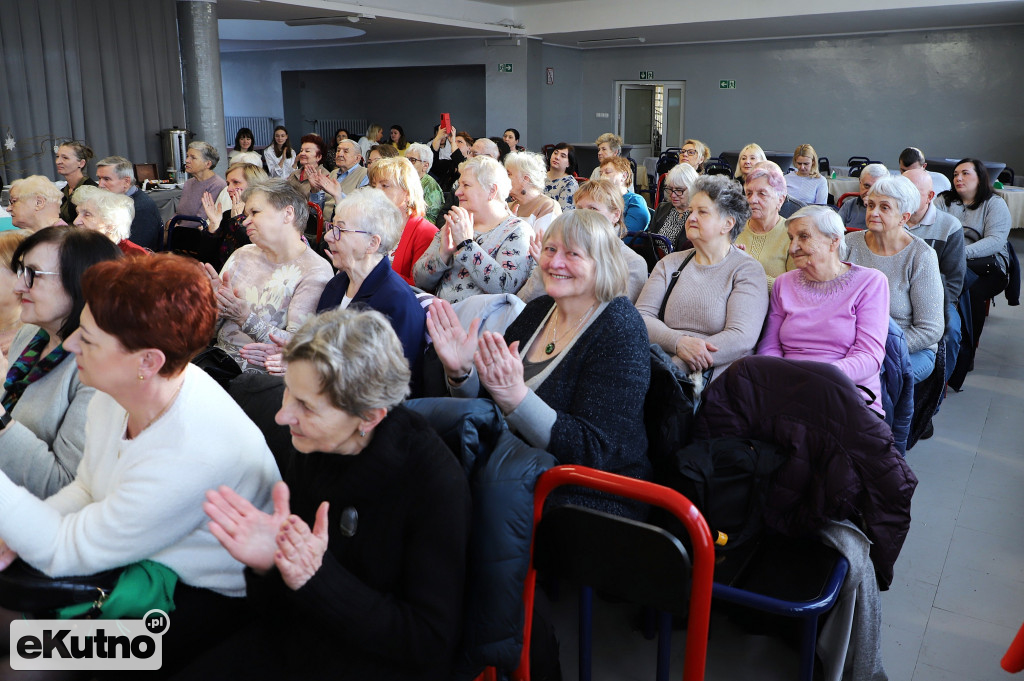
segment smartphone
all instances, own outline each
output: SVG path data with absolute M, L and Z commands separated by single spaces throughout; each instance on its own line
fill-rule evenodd
M 442 113 L 441 116 L 440 127 L 444 129 L 449 136 L 452 134 L 452 128 L 450 120 L 450 113 Z

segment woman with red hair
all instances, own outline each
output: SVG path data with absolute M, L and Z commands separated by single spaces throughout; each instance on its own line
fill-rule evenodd
M 228 484 L 262 510 L 272 509 L 270 489 L 281 476 L 260 431 L 218 384 L 189 360 L 207 345 L 217 320 L 217 303 L 207 278 L 197 262 L 165 253 L 149 258 L 129 258 L 99 263 L 88 270 L 82 280 L 85 303 L 78 329 L 64 342 L 78 365 L 81 381 L 97 390 L 89 406 L 85 450 L 74 481 L 44 502 L 0 473 L 0 569 L 6 568 L 16 556 L 47 575 L 89 575 L 146 561 L 173 595 L 173 624 L 164 638 L 164 669 L 182 663 L 232 629 L 231 620 L 240 613 L 245 587 L 242 565 L 233 559 L 210 532 L 202 506 L 206 490 Z M 140 617 L 152 606 L 139 601 Z

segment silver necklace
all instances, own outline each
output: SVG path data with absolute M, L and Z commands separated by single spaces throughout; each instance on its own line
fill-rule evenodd
M 549 343 L 545 346 L 544 351 L 546 355 L 551 355 L 554 351 L 556 347 L 556 343 L 565 339 L 566 336 L 558 337 L 557 330 L 557 322 L 559 311 L 556 303 L 555 307 L 554 318 L 552 319 L 551 328 L 549 334 Z M 590 315 L 598 304 L 595 302 L 579 319 L 574 327 L 570 331 L 570 337 L 574 336 L 584 322 Z

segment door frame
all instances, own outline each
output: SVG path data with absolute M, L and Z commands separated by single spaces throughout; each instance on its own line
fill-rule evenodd
M 614 92 L 615 110 L 614 129 L 617 135 L 622 136 L 623 132 L 622 117 L 623 95 L 623 86 L 630 85 L 653 86 L 661 86 L 665 92 L 671 88 L 678 88 L 680 92 L 680 116 L 679 120 L 680 132 L 680 140 L 685 139 L 685 80 L 618 80 L 614 81 Z M 658 155 L 666 148 L 665 141 L 665 135 L 662 134 L 661 149 L 656 150 Z M 664 108 L 667 108 L 667 100 L 663 104 L 663 114 L 665 113 Z

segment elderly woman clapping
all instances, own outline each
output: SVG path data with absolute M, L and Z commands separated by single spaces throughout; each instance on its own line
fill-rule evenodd
M 665 182 L 665 194 L 668 201 L 663 201 L 658 207 L 652 219 L 649 231 L 667 237 L 671 242 L 674 250 L 683 250 L 688 244 L 685 225 L 689 214 L 689 199 L 698 176 L 697 171 L 689 163 L 680 163 L 672 168 L 667 174 Z
M 60 217 L 62 193 L 48 178 L 40 175 L 33 175 L 13 182 L 10 189 L 10 205 L 8 209 L 15 227 L 35 232 L 46 227 L 66 224 Z
M 535 232 L 528 223 L 510 213 L 505 202 L 511 189 L 511 182 L 505 169 L 495 160 L 486 156 L 476 156 L 463 164 L 457 197 L 461 203 L 449 211 L 444 225 L 414 267 L 413 274 L 417 286 L 453 303 L 480 293 L 516 293 L 529 277 L 533 262 L 529 252 L 530 241 Z
M 129 197 L 85 184 L 74 192 L 73 200 L 77 208 L 77 215 L 74 225 L 100 232 L 109 238 L 120 248 L 125 255 L 147 255 L 149 251 L 129 240 L 131 226 L 135 213 L 134 201 Z
M 580 208 L 560 215 L 544 234 L 540 263 L 547 295 L 531 300 L 503 336 L 487 331 L 477 338 L 478 321 L 465 330 L 449 304 L 442 300 L 432 304 L 427 326 L 455 397 L 476 397 L 482 386 L 506 415 L 509 423 L 528 444 L 547 450 L 563 464 L 576 463 L 642 479 L 650 474 L 642 412 L 650 377 L 649 345 L 638 310 L 625 297 L 627 269 L 621 254 L 621 243 L 603 216 Z M 624 512 L 619 504 L 592 501 L 588 503 L 615 512 Z
M 217 295 L 221 319 L 216 345 L 233 357 L 243 370 L 265 371 L 262 365 L 249 365 L 239 351 L 245 344 L 270 342 L 272 333 L 282 338 L 295 331 L 315 309 L 324 287 L 332 274 L 330 265 L 312 250 L 302 237 L 308 214 L 307 203 L 302 195 L 285 180 L 273 179 L 250 187 L 242 195 L 246 218 L 243 224 L 252 243 L 233 251 L 219 274 L 210 264 L 206 265 Z
M 926 242 L 910 233 L 905 227 L 912 214 L 916 212 L 920 204 L 920 194 L 911 181 L 903 176 L 879 178 L 873 185 L 866 197 L 867 230 L 852 232 L 846 236 L 850 262 L 879 270 L 887 277 L 889 285 L 889 316 L 904 330 L 915 382 L 920 382 L 932 372 L 937 344 L 944 330 L 944 291 L 935 252 Z
M 644 319 L 652 343 L 658 343 L 682 367 L 693 372 L 714 369 L 712 379 L 718 376 L 734 361 L 753 352 L 767 311 L 768 294 L 763 267 L 747 254 L 731 245 L 751 213 L 737 184 L 722 176 L 703 176 L 695 183 L 685 232 L 693 245 L 693 249 L 669 254 L 656 265 L 636 304 Z
M 400 404 L 407 393 L 411 373 L 391 324 L 380 312 L 338 309 L 312 318 L 297 332 L 284 353 L 288 362 L 283 399 L 275 421 L 289 430 L 295 450 L 274 493 L 274 513 L 256 507 L 228 486 L 210 491 L 204 508 L 212 520 L 211 530 L 229 552 L 248 567 L 248 597 L 254 613 L 238 627 L 232 639 L 196 663 L 181 678 L 313 679 L 332 678 L 415 680 L 449 678 L 460 637 L 470 511 L 469 488 L 461 466 L 426 420 Z
M 786 197 L 786 181 L 778 165 L 767 160 L 754 165 L 745 175 L 744 191 L 750 211 L 750 218 L 736 239 L 736 243 L 743 246 L 749 254 L 762 264 L 766 274 L 769 288 L 777 276 L 795 267 L 789 257 L 789 240 L 786 229 L 786 222 L 779 212 Z
M 544 188 L 546 177 L 543 156 L 533 152 L 514 152 L 505 157 L 504 164 L 511 181 L 511 206 L 517 215 L 532 225 L 536 234 L 542 234 L 546 228 L 562 211 L 558 202 L 544 194 Z
M 877 270 L 842 261 L 840 256 L 845 229 L 840 218 L 831 208 L 824 206 L 808 206 L 801 209 L 787 220 L 786 227 L 790 242 L 790 254 L 797 269 L 780 275 L 771 290 L 768 320 L 756 354 L 830 363 L 837 367 L 857 385 L 867 387 L 876 397 L 881 395 L 879 374 L 884 357 L 889 315 L 889 284 L 884 275 Z M 881 400 L 877 399 L 868 405 L 883 416 Z

